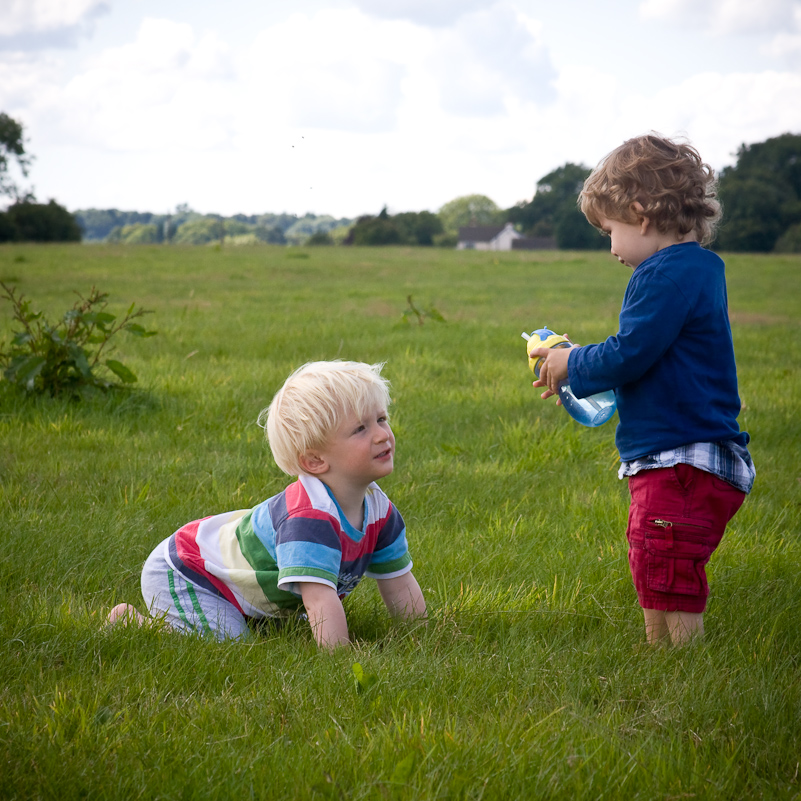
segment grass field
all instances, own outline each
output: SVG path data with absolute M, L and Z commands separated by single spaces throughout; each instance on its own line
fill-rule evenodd
M 46 399 L 30 402 L 0 391 L 0 511 L 0 798 L 180 799 L 313 798 L 352 799 L 788 799 L 801 797 L 801 459 L 801 256 L 727 256 L 730 305 L 743 404 L 741 425 L 751 433 L 758 483 L 711 562 L 706 641 L 683 650 L 648 648 L 628 571 L 625 540 L 627 489 L 616 477 L 614 425 L 584 429 L 531 388 L 521 331 L 547 325 L 585 343 L 613 334 L 628 273 L 606 253 L 533 252 L 494 253 L 393 249 L 332 249 L 2 246 L 0 277 L 56 317 L 93 285 L 109 293 L 113 312 L 135 303 L 155 311 L 146 321 L 159 335 L 145 340 L 120 338 L 117 356 L 140 377 L 137 391 L 74 402 Z M 384 360 L 393 388 L 397 470 L 381 484 L 405 516 L 417 576 L 428 600 L 431 621 L 425 629 L 389 624 L 373 582 L 365 581 L 345 604 L 355 645 L 331 655 L 318 653 L 307 628 L 265 633 L 250 643 L 214 643 L 153 630 L 101 629 L 105 611 L 120 600 L 140 605 L 139 568 L 153 546 L 189 519 L 254 504 L 286 485 L 254 420 L 291 370 L 310 359 Z M 446 321 L 402 322 L 409 294 L 420 308 L 437 308 Z M 0 306 L 0 336 L 10 336 L 10 307 Z

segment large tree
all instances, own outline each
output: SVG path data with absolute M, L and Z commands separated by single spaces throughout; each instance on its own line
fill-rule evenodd
M 434 244 L 434 238 L 443 232 L 443 225 L 440 217 L 426 210 L 419 212 L 406 212 L 395 215 L 392 219 L 400 232 L 403 244 L 430 246 Z
M 22 124 L 4 112 L 0 112 L 0 196 L 10 196 L 15 200 L 7 211 L 0 213 L 0 241 L 81 241 L 81 230 L 74 216 L 52 199 L 46 204 L 36 203 L 33 193 L 21 190 L 9 174 L 9 169 L 15 161 L 19 170 L 26 178 L 32 157 L 26 153 Z
M 535 237 L 554 237 L 559 248 L 566 249 L 593 249 L 607 246 L 603 238 L 587 221 L 577 207 L 577 199 L 586 178 L 591 172 L 590 168 L 568 162 L 540 179 L 537 184 L 535 195 L 531 201 L 519 204 L 508 211 L 508 216 L 525 234 Z
M 735 166 L 725 168 L 720 176 L 719 192 L 724 212 L 723 221 L 714 247 L 721 250 L 769 252 L 774 249 L 784 233 L 793 226 L 801 222 L 801 135 L 787 133 L 756 144 L 740 146 Z
M 438 215 L 446 232 L 458 232 L 459 227 L 494 225 L 500 225 L 506 223 L 506 216 L 491 199 L 484 195 L 474 194 L 457 198 L 443 205 L 439 210 Z
M 26 178 L 31 158 L 25 151 L 22 124 L 15 120 L 4 112 L 0 112 L 0 195 L 11 196 L 18 200 L 31 199 L 28 195 L 23 195 L 16 183 L 9 175 L 9 167 L 15 160 L 22 175 Z

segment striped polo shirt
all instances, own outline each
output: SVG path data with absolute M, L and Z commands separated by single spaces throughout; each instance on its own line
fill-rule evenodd
M 393 578 L 411 570 L 412 563 L 407 544 L 404 520 L 375 482 L 368 488 L 365 498 L 363 527 L 359 531 L 349 523 L 328 487 L 316 477 L 302 476 L 283 491 L 252 508 L 215 515 L 185 525 L 169 538 L 168 559 L 174 569 L 190 581 L 222 596 L 234 605 L 247 617 L 256 618 L 280 616 L 301 607 L 299 582 L 315 582 L 331 586 L 344 599 L 364 576 L 380 579 Z

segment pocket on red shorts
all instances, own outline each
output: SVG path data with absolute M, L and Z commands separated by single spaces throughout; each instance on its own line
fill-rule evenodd
M 699 519 L 647 520 L 645 535 L 645 549 L 647 553 L 647 586 L 652 591 L 685 595 L 706 595 L 707 587 L 705 567 L 715 547 L 709 540 L 712 526 L 709 522 Z

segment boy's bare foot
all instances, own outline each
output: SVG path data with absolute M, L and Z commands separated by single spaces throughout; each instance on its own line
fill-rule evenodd
M 107 625 L 113 625 L 118 624 L 127 625 L 134 623 L 139 626 L 144 625 L 145 619 L 137 609 L 129 604 L 121 603 L 111 609 L 107 617 Z

